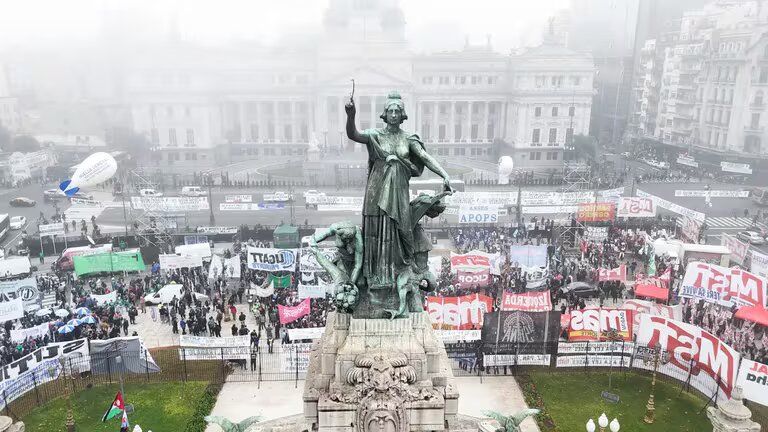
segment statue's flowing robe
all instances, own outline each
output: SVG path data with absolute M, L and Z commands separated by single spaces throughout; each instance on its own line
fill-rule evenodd
M 397 276 L 411 264 L 415 246 L 409 207 L 409 181 L 411 177 L 420 176 L 424 168 L 424 162 L 410 151 L 407 158 L 398 157 L 393 150 L 399 145 L 406 145 L 410 150 L 410 144 L 415 142 L 423 148 L 424 144 L 417 135 L 410 135 L 402 131 L 393 134 L 383 129 L 369 129 L 362 132 L 369 137 L 367 146 L 368 154 L 368 175 L 363 208 L 363 274 L 370 289 L 394 288 Z

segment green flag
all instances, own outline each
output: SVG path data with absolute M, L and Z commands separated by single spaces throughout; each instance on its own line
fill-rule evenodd
M 270 274 L 271 281 L 273 288 L 291 288 L 292 279 L 291 275 L 277 276 Z

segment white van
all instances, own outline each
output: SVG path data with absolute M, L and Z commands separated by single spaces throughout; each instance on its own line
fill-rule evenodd
M 207 195 L 207 192 L 199 186 L 186 186 L 182 188 L 181 193 L 182 196 L 193 197 L 202 197 Z
M 159 197 L 163 196 L 163 192 L 159 192 L 154 189 L 140 189 L 139 194 L 140 192 L 140 196 L 145 197 Z
M 145 296 L 145 304 L 150 305 L 158 305 L 162 303 L 170 303 L 175 296 L 180 301 L 182 297 L 182 290 L 183 286 L 179 284 L 170 284 L 164 286 L 156 292 Z M 197 292 L 193 292 L 194 298 L 203 302 L 209 299 L 206 295 Z

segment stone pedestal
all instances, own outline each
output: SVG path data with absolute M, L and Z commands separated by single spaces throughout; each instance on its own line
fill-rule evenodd
M 751 420 L 751 412 L 743 403 L 743 389 L 737 385 L 732 392 L 730 400 L 720 404 L 717 408 L 713 407 L 707 408 L 707 416 L 713 424 L 713 432 L 761 432 L 761 425 Z
M 305 421 L 322 432 L 382 432 L 437 431 L 449 429 L 456 419 L 458 408 L 458 393 L 454 384 L 451 366 L 442 342 L 435 337 L 427 313 L 411 313 L 408 318 L 392 320 L 380 319 L 356 319 L 347 314 L 333 313 L 328 316 L 325 333 L 312 348 L 303 398 Z

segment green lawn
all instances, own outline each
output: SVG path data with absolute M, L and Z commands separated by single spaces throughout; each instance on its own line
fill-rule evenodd
M 609 419 L 618 418 L 622 430 L 637 432 L 665 431 L 696 432 L 711 431 L 712 427 L 705 413 L 698 414 L 704 405 L 704 401 L 688 393 L 680 393 L 680 388 L 657 380 L 655 393 L 656 409 L 656 422 L 652 425 L 645 424 L 642 420 L 644 416 L 651 385 L 651 378 L 630 373 L 613 373 L 611 392 L 620 396 L 620 402 L 616 404 L 604 402 L 601 397 L 601 392 L 608 389 L 608 374 L 599 372 L 579 373 L 554 373 L 536 372 L 530 374 L 530 378 L 544 402 L 546 409 L 560 432 L 583 431 L 589 418 L 596 419 L 604 411 Z M 525 379 L 521 383 L 525 388 Z
M 205 382 L 171 382 L 156 384 L 125 384 L 126 403 L 134 405 L 134 413 L 128 415 L 132 431 L 134 424 L 139 424 L 144 431 L 151 430 L 157 432 L 168 431 L 179 432 L 184 431 L 197 406 L 207 386 Z M 97 432 L 102 431 L 114 432 L 120 430 L 120 419 L 118 418 L 102 423 L 101 418 L 119 390 L 119 385 L 107 385 L 84 390 L 76 394 L 73 403 L 73 410 L 77 431 Z M 65 432 L 66 400 L 62 398 L 35 409 L 23 419 L 27 432 Z

